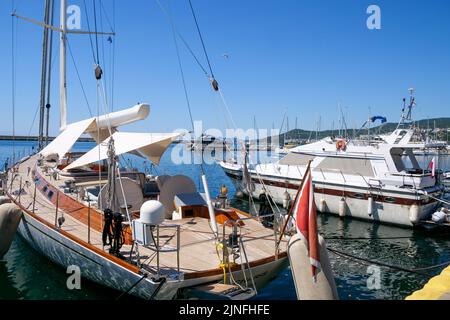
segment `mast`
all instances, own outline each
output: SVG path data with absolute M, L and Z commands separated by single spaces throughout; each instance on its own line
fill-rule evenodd
M 66 0 L 61 0 L 60 17 L 60 30 L 61 28 L 60 37 L 60 74 L 59 83 L 60 99 L 59 103 L 60 107 L 60 129 L 61 131 L 65 129 L 67 124 L 67 98 L 66 75 L 66 35 L 67 31 L 66 28 Z
M 50 102 L 51 77 L 52 62 L 53 44 L 53 29 L 51 29 L 50 32 L 50 37 L 49 56 L 48 60 L 47 89 L 46 111 L 46 128 L 45 141 L 45 145 L 48 145 L 49 131 L 49 114 L 51 105 Z M 51 15 L 51 26 L 53 26 L 54 22 L 55 2 L 54 0 L 51 0 L 51 11 L 50 9 Z
M 47 64 L 48 42 L 48 29 L 44 27 L 43 42 L 42 64 L 41 77 L 41 81 L 40 104 L 39 128 L 38 139 L 38 151 L 42 150 L 43 146 L 43 136 L 44 122 L 45 104 L 46 82 Z M 50 0 L 46 0 L 45 5 L 44 23 L 48 26 L 49 20 Z

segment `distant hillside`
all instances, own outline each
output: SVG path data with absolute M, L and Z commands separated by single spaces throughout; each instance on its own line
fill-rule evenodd
M 311 139 L 313 140 L 317 138 L 322 138 L 334 135 L 338 135 L 338 130 L 326 130 L 317 132 L 308 130 L 296 129 L 280 134 L 279 139 L 280 143 L 284 143 L 284 139 L 288 140 L 292 139 L 307 140 Z M 415 126 L 421 130 L 434 129 L 450 129 L 450 118 L 445 118 L 440 118 L 426 119 L 415 121 Z M 385 134 L 393 131 L 397 127 L 397 123 L 387 123 L 371 128 L 371 133 Z M 358 136 L 367 134 L 367 129 L 359 130 L 361 128 L 348 128 L 347 132 L 350 137 L 354 135 Z M 446 130 L 440 130 L 442 131 L 436 134 L 439 140 L 448 140 Z

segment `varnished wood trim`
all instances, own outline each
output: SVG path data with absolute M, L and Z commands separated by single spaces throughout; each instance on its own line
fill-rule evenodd
M 16 201 L 13 196 L 6 191 L 6 195 L 10 198 L 12 202 L 18 206 L 24 213 L 29 215 L 40 223 L 53 230 L 58 232 L 64 236 L 82 246 L 87 249 L 92 251 L 97 254 L 117 264 L 126 269 L 135 273 L 139 273 L 140 269 L 136 266 L 129 263 L 101 250 L 94 246 L 78 238 L 63 230 L 57 228 L 52 224 L 33 213 L 29 210 Z

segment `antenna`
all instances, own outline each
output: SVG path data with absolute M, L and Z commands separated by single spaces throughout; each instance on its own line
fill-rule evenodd
M 405 124 L 406 121 L 411 122 L 412 120 L 412 110 L 416 104 L 414 94 L 415 90 L 414 88 L 410 88 L 408 89 L 410 96 L 410 101 L 408 106 L 408 110 L 406 110 L 406 98 L 403 98 L 403 104 L 401 117 L 396 129 L 398 129 Z
M 406 120 L 411 121 L 412 119 L 412 110 L 415 105 L 414 88 L 409 88 L 408 90 L 410 94 L 410 103 L 408 107 L 408 113 L 407 115 Z

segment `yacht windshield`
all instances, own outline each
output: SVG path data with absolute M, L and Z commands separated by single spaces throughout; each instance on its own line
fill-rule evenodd
M 390 152 L 392 158 L 395 165 L 397 171 L 399 172 L 413 174 L 422 174 L 423 172 L 414 154 L 413 153 L 412 149 L 392 148 Z

